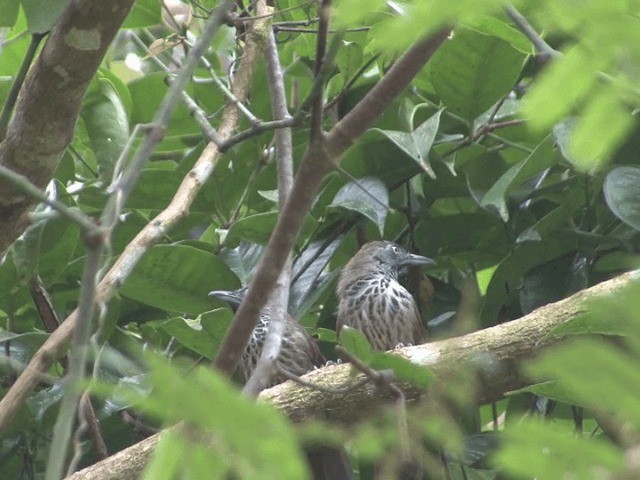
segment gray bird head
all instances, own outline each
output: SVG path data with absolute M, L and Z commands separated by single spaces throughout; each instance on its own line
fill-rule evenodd
M 404 249 L 393 242 L 385 241 L 376 241 L 365 244 L 344 268 L 343 275 L 348 277 L 352 275 L 362 276 L 363 274 L 372 273 L 379 271 L 391 275 L 395 277 L 403 267 L 411 265 L 432 265 L 436 263 L 430 258 L 409 253 Z
M 234 291 L 222 290 L 215 290 L 208 293 L 209 296 L 225 302 L 231 307 L 234 312 L 238 309 L 248 289 L 247 287 L 243 287 Z

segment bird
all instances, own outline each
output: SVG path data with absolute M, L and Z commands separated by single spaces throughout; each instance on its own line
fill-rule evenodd
M 285 324 L 281 347 L 277 361 L 278 367 L 268 380 L 267 387 L 274 386 L 287 380 L 286 376 L 281 373 L 282 369 L 296 376 L 300 376 L 326 364 L 326 360 L 320 350 L 317 342 L 300 323 L 287 314 L 284 319 Z M 352 470 L 345 451 L 340 448 L 319 445 L 305 448 L 306 457 L 314 480 L 351 480 L 353 476 Z M 242 357 L 239 368 L 246 382 L 255 369 L 264 347 L 271 318 L 270 308 L 266 307 L 261 312 L 258 323 L 254 329 Z M 210 296 L 226 302 L 235 313 L 247 292 L 247 286 L 234 291 L 216 290 L 209 292 Z
M 342 328 L 346 326 L 357 329 L 365 336 L 374 349 L 383 351 L 395 349 L 399 346 L 415 345 L 421 343 L 425 338 L 423 323 L 414 299 L 407 289 L 398 282 L 398 275 L 402 268 L 411 265 L 431 265 L 436 263 L 430 258 L 410 253 L 395 243 L 388 241 L 374 241 L 365 244 L 342 269 L 336 291 L 338 301 L 337 326 L 338 337 Z
M 341 270 L 336 292 L 338 304 L 336 327 L 339 338 L 341 329 L 346 326 L 357 329 L 363 334 L 374 349 L 383 351 L 392 350 L 400 346 L 415 345 L 426 339 L 421 316 L 414 299 L 407 289 L 398 282 L 398 276 L 403 267 L 411 265 L 431 265 L 436 263 L 430 258 L 410 253 L 395 243 L 387 241 L 373 241 L 365 244 Z M 423 469 L 421 464 L 408 457 L 400 459 L 397 465 L 393 467 L 396 478 L 405 479 L 423 478 Z M 380 474 L 383 469 L 379 463 L 372 468 Z
M 326 364 L 326 360 L 319 348 L 317 340 L 312 337 L 302 325 L 289 315 L 286 315 L 284 319 L 285 324 L 280 353 L 277 359 L 278 369 L 266 383 L 267 388 L 283 382 L 288 379 L 279 371 L 283 369 L 296 376 L 300 376 Z M 271 317 L 269 307 L 265 307 L 261 312 L 258 323 L 254 329 L 241 359 L 239 368 L 246 382 L 248 381 L 256 367 L 264 346 Z M 248 288 L 244 287 L 235 291 L 217 290 L 209 292 L 210 296 L 226 302 L 235 313 L 246 294 Z

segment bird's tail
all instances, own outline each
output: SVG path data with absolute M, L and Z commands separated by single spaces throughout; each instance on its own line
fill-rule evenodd
M 306 449 L 307 458 L 313 474 L 313 480 L 353 480 L 353 473 L 345 450 L 340 448 L 321 446 Z

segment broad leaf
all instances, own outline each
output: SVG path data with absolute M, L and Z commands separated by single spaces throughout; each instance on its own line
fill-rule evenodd
M 208 296 L 208 292 L 214 289 L 235 289 L 239 286 L 235 276 L 220 258 L 199 249 L 183 245 L 158 245 L 147 252 L 122 286 L 121 293 L 128 297 L 146 304 L 171 312 L 184 312 L 194 316 L 211 309 L 214 303 Z
M 603 188 L 605 199 L 612 212 L 621 220 L 635 229 L 640 231 L 640 168 L 633 166 L 622 166 L 613 169 L 607 174 Z
M 473 30 L 461 28 L 455 31 L 452 39 L 444 44 L 433 57 L 430 63 L 432 82 L 443 103 L 454 113 L 464 118 L 470 122 L 502 98 L 514 87 L 524 64 L 525 55 L 500 38 L 483 34 Z
M 336 195 L 330 207 L 339 207 L 358 212 L 373 221 L 382 236 L 384 229 L 385 220 L 389 207 L 388 192 L 385 184 L 376 178 L 370 177 L 365 177 L 350 182 L 340 189 Z

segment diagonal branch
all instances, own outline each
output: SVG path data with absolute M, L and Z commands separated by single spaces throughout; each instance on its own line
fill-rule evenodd
M 169 230 L 188 214 L 189 208 L 202 186 L 213 172 L 220 153 L 217 147 L 210 143 L 204 150 L 197 162 L 186 176 L 169 205 L 134 238 L 104 277 L 97 287 L 96 302 L 105 303 L 114 295 L 148 249 L 162 239 Z M 0 431 L 5 430 L 25 400 L 38 384 L 43 372 L 46 372 L 51 364 L 64 353 L 78 320 L 78 311 L 76 308 L 45 342 L 35 354 L 22 374 L 0 402 Z M 246 99 L 251 85 L 254 70 L 259 60 L 264 30 L 263 22 L 256 21 L 252 30 L 234 82 L 234 93 L 238 99 Z M 238 111 L 235 105 L 229 103 L 225 108 L 218 133 L 223 140 L 231 136 L 235 130 L 238 122 Z M 176 102 L 180 100 L 180 96 L 176 95 Z
M 111 42 L 134 2 L 133 0 L 115 0 L 107 2 L 97 2 L 90 0 L 80 0 L 69 3 L 62 16 L 50 34 L 40 54 L 29 72 L 20 92 L 12 118 L 7 128 L 6 138 L 0 145 L 0 165 L 27 177 L 32 184 L 41 189 L 49 182 L 58 162 L 72 138 L 82 99 Z M 8 180 L 0 178 L 0 254 L 24 231 L 28 221 L 26 214 L 35 203 L 34 199 L 23 194 Z
M 252 331 L 293 246 L 306 214 L 309 210 L 321 183 L 324 178 L 340 160 L 342 153 L 361 135 L 369 128 L 413 78 L 446 39 L 450 30 L 444 29 L 414 45 L 395 63 L 382 79 L 327 135 L 310 144 L 302 160 L 289 198 L 282 210 L 266 251 L 251 282 L 248 293 L 222 343 L 214 363 L 217 368 L 229 376 L 234 372 Z

